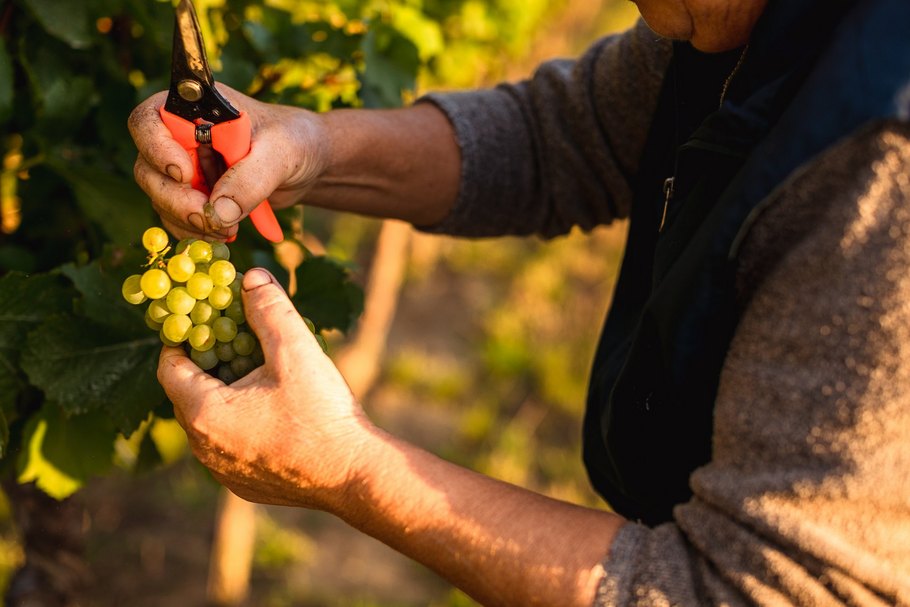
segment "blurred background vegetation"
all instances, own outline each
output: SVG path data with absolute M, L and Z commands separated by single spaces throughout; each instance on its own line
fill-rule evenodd
M 356 374 L 373 363 L 376 372 L 359 383 L 365 408 L 379 425 L 449 459 L 491 475 L 568 501 L 605 507 L 589 490 L 580 455 L 580 426 L 590 362 L 618 268 L 625 228 L 620 225 L 543 242 L 533 239 L 463 241 L 412 233 L 407 227 L 396 227 L 392 256 L 401 269 L 397 278 L 375 278 L 389 263 L 384 222 L 306 208 L 306 246 L 352 263 L 359 281 L 387 293 L 379 337 L 365 355 L 357 335 L 329 334 L 330 347 L 344 369 Z M 629 26 L 637 13 L 627 0 L 404 0 L 268 1 L 196 0 L 217 77 L 266 98 L 321 110 L 348 105 L 393 106 L 402 91 L 406 102 L 429 90 L 472 88 L 527 76 L 539 62 L 554 56 L 575 56 L 597 37 Z M 149 429 L 164 465 L 145 472 L 117 472 L 92 481 L 59 507 L 73 509 L 87 545 L 86 564 L 75 567 L 85 578 L 77 604 L 102 606 L 205 605 L 219 487 L 188 455 L 175 422 L 159 418 Z M 459 607 L 475 603 L 428 571 L 325 514 L 284 508 L 256 508 L 252 574 L 245 605 L 269 607 L 327 605 Z M 22 535 L 13 521 L 9 501 L 0 498 L 0 585 L 23 560 Z M 166 86 L 167 64 L 156 73 L 151 66 L 133 67 L 124 74 L 139 97 Z M 289 55 L 283 51 L 294 37 L 281 35 L 284 17 L 312 40 L 338 45 Z M 4 196 L 4 231 L 12 235 L 20 219 L 18 196 Z M 134 465 L 140 447 L 121 437 L 114 456 Z M 118 23 L 102 16 L 91 24 L 91 36 L 106 36 Z M 233 31 L 240 27 L 263 63 L 254 66 Z M 21 1 L 31 12 L 45 10 L 54 0 Z M 106 5 L 123 2 L 95 0 L 100 15 Z M 133 29 L 127 36 L 140 39 L 148 33 Z M 4 175 L 22 174 L 10 162 Z M 417 79 L 408 81 L 407 72 L 412 62 Z M 8 139 L 7 158 L 17 143 Z M 128 4 L 162 4 L 154 0 Z

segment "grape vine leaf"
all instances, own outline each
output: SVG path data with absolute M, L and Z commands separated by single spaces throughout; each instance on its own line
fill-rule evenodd
M 19 54 L 19 60 L 27 75 L 35 96 L 40 102 L 40 111 L 36 112 L 37 124 L 41 132 L 53 142 L 57 143 L 83 126 L 84 119 L 97 100 L 97 93 L 92 79 L 83 73 L 75 72 L 62 57 L 66 52 L 66 47 L 45 36 L 39 43 L 32 42 Z
M 154 224 L 153 212 L 145 196 L 133 180 L 114 174 L 97 166 L 74 168 L 63 159 L 51 159 L 50 163 L 54 171 L 70 184 L 80 207 L 87 217 L 99 225 L 111 241 L 116 244 L 127 245 L 149 226 Z
M 319 329 L 339 329 L 345 332 L 353 325 L 363 310 L 363 290 L 351 280 L 349 270 L 339 262 L 324 256 L 313 256 L 306 259 L 296 270 L 298 289 L 292 300 L 300 313 L 313 321 Z
M 114 444 L 117 432 L 109 418 L 100 412 L 68 417 L 53 402 L 46 402 L 42 409 L 30 419 L 24 431 L 23 447 L 18 464 L 19 472 L 18 481 L 22 483 L 33 482 L 47 494 L 59 500 L 67 497 L 80 488 L 90 477 L 107 472 L 113 464 Z
M 361 96 L 365 107 L 371 108 L 390 107 L 399 107 L 402 103 L 402 91 L 414 89 L 420 61 L 418 49 L 412 41 L 404 36 L 394 28 L 374 21 L 362 41 L 361 49 L 364 55 L 365 69 L 360 75 L 361 85 Z
M 156 379 L 157 360 L 160 349 L 159 336 L 137 337 L 133 332 L 125 333 L 112 326 L 70 314 L 63 314 L 51 317 L 29 333 L 22 354 L 21 365 L 33 385 L 43 390 L 46 398 L 57 403 L 66 414 L 73 415 L 103 409 L 109 414 L 121 432 L 128 436 L 165 397 Z
M 71 263 L 60 267 L 61 272 L 72 281 L 77 290 L 84 296 L 78 303 L 79 312 L 89 318 L 100 323 L 115 326 L 127 336 L 138 336 L 149 335 L 143 317 L 145 306 L 133 306 L 126 302 L 121 295 L 121 284 L 128 274 L 120 268 L 111 268 L 97 260 L 90 264 L 79 266 Z M 139 264 L 135 263 L 131 266 L 139 269 Z
M 26 383 L 19 370 L 20 355 L 28 333 L 51 315 L 69 310 L 75 293 L 59 275 L 47 274 L 37 274 L 29 276 L 16 272 L 12 272 L 0 277 L 0 410 L 9 411 L 13 409 L 17 396 Z
M 347 332 L 363 311 L 363 292 L 361 287 L 352 281 L 349 269 L 340 262 L 325 256 L 309 256 L 295 269 L 297 291 L 291 299 L 300 314 L 310 319 L 317 326 L 317 331 L 325 329 L 337 329 Z M 285 288 L 289 283 L 289 272 L 276 262 L 275 257 L 260 251 L 252 251 L 252 260 L 254 265 L 268 269 Z
M 91 42 L 91 34 L 87 9 L 84 2 L 62 2 L 58 0 L 24 0 L 24 4 L 28 7 L 36 19 L 47 32 L 56 38 L 68 44 L 71 48 L 80 49 L 88 47 Z

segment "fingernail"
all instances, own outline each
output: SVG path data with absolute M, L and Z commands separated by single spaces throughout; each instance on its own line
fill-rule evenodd
M 166 173 L 173 179 L 178 182 L 182 182 L 182 172 L 179 167 L 173 164 L 169 164 L 166 168 Z
M 244 291 L 250 291 L 264 285 L 272 282 L 272 278 L 270 274 L 264 270 L 254 268 L 245 273 L 243 279 L 242 287 Z
M 201 215 L 197 213 L 193 213 L 188 216 L 188 220 L 191 225 L 199 231 L 202 232 L 204 231 L 204 223 L 203 219 Z
M 226 197 L 222 197 L 215 201 L 214 206 L 214 210 L 220 219 L 223 226 L 231 225 L 239 221 L 242 214 L 242 208 L 233 200 Z

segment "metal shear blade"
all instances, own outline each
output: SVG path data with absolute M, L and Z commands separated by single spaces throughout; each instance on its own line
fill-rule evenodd
M 206 57 L 204 43 L 195 10 L 191 0 L 181 0 L 176 8 L 171 71 L 171 83 L 165 106 L 166 110 L 180 117 L 194 122 L 203 121 L 216 124 L 238 118 L 240 114 L 215 88 L 214 79 Z

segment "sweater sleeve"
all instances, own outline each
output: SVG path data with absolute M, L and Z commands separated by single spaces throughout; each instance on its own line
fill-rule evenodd
M 715 410 L 713 460 L 694 472 L 690 480 L 695 497 L 674 510 L 674 522 L 651 529 L 629 523 L 619 533 L 604 564 L 605 573 L 596 602 L 598 606 L 719 605 L 910 605 L 910 269 L 910 125 L 878 124 L 827 151 L 779 189 L 752 226 L 740 249 L 740 278 L 749 296 L 721 375 Z
M 419 101 L 436 104 L 452 122 L 461 151 L 462 169 L 459 195 L 451 214 L 438 225 L 421 227 L 427 231 L 465 236 L 487 236 L 534 233 L 550 237 L 568 232 L 575 225 L 587 230 L 628 214 L 631 197 L 630 180 L 635 176 L 671 52 L 671 43 L 658 37 L 641 21 L 629 31 L 600 40 L 577 61 L 556 60 L 543 64 L 529 80 L 515 84 L 503 84 L 489 90 L 429 95 Z

